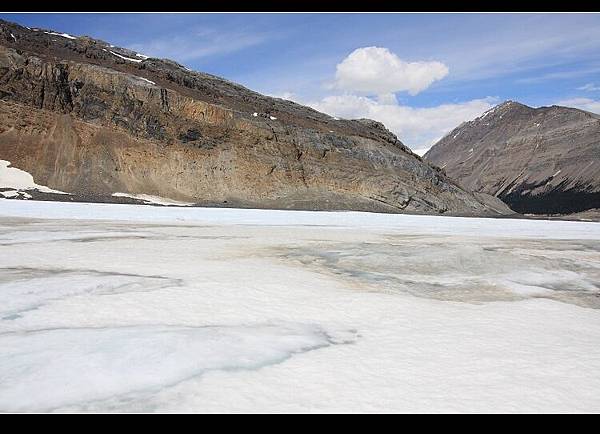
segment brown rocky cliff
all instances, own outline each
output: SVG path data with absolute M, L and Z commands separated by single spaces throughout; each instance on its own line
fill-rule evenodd
M 144 59 L 136 53 L 85 37 L 70 39 L 41 29 L 37 31 L 0 21 L 0 157 L 31 173 L 38 183 L 85 197 L 106 197 L 115 192 L 144 193 L 207 204 L 304 209 L 348 209 L 377 211 L 470 214 L 507 213 L 504 206 L 466 191 L 415 155 L 379 123 L 367 120 L 339 120 L 292 102 L 264 96 L 233 83 L 207 74 L 192 72 L 174 62 L 156 59 Z

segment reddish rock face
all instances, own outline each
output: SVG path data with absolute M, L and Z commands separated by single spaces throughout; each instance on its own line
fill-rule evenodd
M 345 209 L 392 212 L 439 213 L 474 215 L 509 213 L 508 209 L 499 200 L 468 192 L 414 154 L 380 123 L 368 120 L 339 120 L 289 101 L 267 97 L 215 76 L 190 71 L 173 61 L 145 58 L 137 53 L 86 37 L 69 38 L 39 29 L 35 30 L 0 21 L 0 157 L 31 173 L 39 183 L 73 194 L 74 200 L 111 200 L 111 193 L 149 194 L 209 205 L 304 209 Z
M 600 116 L 577 109 L 555 106 L 534 109 L 518 103 L 509 101 L 498 106 L 473 121 L 465 123 L 441 139 L 425 156 L 425 160 L 439 166 L 451 177 L 459 181 L 465 188 L 497 196 L 518 212 L 548 214 L 577 212 L 600 207 Z

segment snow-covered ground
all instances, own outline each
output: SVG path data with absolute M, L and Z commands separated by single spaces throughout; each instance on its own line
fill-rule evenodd
M 156 207 L 0 200 L 0 411 L 142 411 L 259 412 L 506 411 L 600 411 L 600 223 L 437 217 L 380 214 Z

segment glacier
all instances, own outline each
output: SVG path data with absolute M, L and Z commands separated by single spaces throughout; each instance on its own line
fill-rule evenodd
M 0 199 L 0 412 L 202 412 L 598 412 L 600 400 L 600 224 L 589 222 L 467 218 L 348 212 L 320 212 L 44 202 Z

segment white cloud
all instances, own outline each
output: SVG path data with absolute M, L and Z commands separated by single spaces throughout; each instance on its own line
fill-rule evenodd
M 537 83 L 552 80 L 559 80 L 570 79 L 585 76 L 592 74 L 597 74 L 600 70 L 600 66 L 595 64 L 588 67 L 575 69 L 575 70 L 552 72 L 544 74 L 537 74 L 532 77 L 526 77 L 515 80 L 518 83 Z M 578 90 L 582 90 L 582 88 L 578 88 Z
M 567 99 L 557 102 L 556 104 L 562 106 L 572 107 L 587 111 L 594 113 L 600 114 L 600 100 L 595 100 L 588 98 L 573 98 Z
M 493 106 L 495 100 L 492 98 L 478 99 L 460 103 L 452 103 L 426 108 L 416 108 L 397 104 L 378 101 L 367 97 L 352 95 L 327 96 L 320 101 L 307 104 L 318 110 L 338 117 L 350 119 L 357 118 L 370 118 L 381 122 L 394 133 L 408 146 L 423 153 L 443 136 L 463 122 L 474 119 Z
M 431 146 L 430 147 L 414 149 L 412 149 L 413 152 L 421 157 L 425 155 L 425 153 L 429 150 Z
M 587 84 L 578 88 L 577 89 L 577 90 L 590 91 L 600 91 L 600 86 L 593 85 L 595 84 L 593 83 L 587 83 Z
M 408 91 L 410 95 L 415 95 L 427 88 L 435 81 L 444 78 L 449 72 L 448 67 L 441 62 L 433 61 L 405 62 L 386 48 L 374 47 L 357 48 L 336 67 L 335 87 L 344 90 L 363 93 L 381 95 L 388 95 L 401 91 Z
M 159 38 L 141 43 L 130 44 L 130 48 L 136 51 L 145 53 L 153 57 L 173 59 L 182 62 L 203 58 L 208 56 L 231 53 L 252 46 L 260 44 L 266 41 L 267 35 L 259 33 L 240 30 L 223 32 L 216 29 L 203 28 L 203 29 L 189 32 L 184 36 L 178 35 Z
M 428 49 L 452 68 L 452 80 L 461 81 L 467 80 L 471 81 L 518 73 L 526 80 L 533 82 L 598 73 L 597 63 L 600 46 L 600 27 L 597 23 L 599 18 L 591 14 L 554 14 L 527 14 L 504 16 L 499 14 L 497 19 L 492 18 L 483 20 L 479 16 L 473 15 L 471 24 L 465 21 L 462 29 L 443 41 L 436 39 Z M 561 67 L 570 71 L 541 75 L 543 68 Z M 586 62 L 573 68 L 573 62 Z M 523 77 L 529 71 L 532 77 Z M 446 33 L 440 28 L 440 34 Z M 475 32 L 478 37 L 472 37 Z

